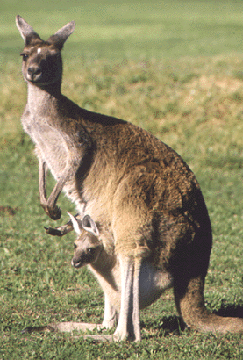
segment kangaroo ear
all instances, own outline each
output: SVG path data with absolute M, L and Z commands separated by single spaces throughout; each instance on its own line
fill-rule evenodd
M 19 31 L 22 37 L 25 41 L 25 44 L 28 45 L 34 39 L 40 39 L 39 36 L 33 29 L 23 18 L 18 15 L 17 14 L 16 20 L 16 24 Z
M 61 50 L 65 42 L 68 38 L 73 32 L 75 28 L 75 22 L 73 21 L 71 22 L 68 23 L 68 24 L 64 26 L 47 40 L 47 42 L 52 44 L 55 46 L 60 50 Z
M 82 228 L 87 231 L 91 233 L 96 236 L 100 235 L 95 222 L 89 215 L 85 215 L 83 219 L 82 220 Z
M 82 229 L 79 224 L 77 220 L 72 214 L 68 212 L 68 214 L 72 222 L 75 232 L 79 235 L 81 235 L 82 231 Z

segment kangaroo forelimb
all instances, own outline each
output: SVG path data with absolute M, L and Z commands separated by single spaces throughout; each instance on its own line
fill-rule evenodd
M 60 237 L 67 234 L 73 230 L 74 228 L 72 222 L 72 220 L 69 220 L 65 225 L 58 227 L 45 227 L 46 233 L 47 234 L 54 236 L 58 236 Z M 76 214 L 75 217 L 76 218 L 80 215 L 78 214 Z
M 39 161 L 39 189 L 40 203 L 43 208 L 48 216 L 53 220 L 57 220 L 61 218 L 61 210 L 56 204 L 56 203 L 61 192 L 66 181 L 66 178 L 62 177 L 54 187 L 48 199 L 46 197 L 46 181 L 47 167 L 45 162 L 41 159 Z
M 47 169 L 46 162 L 44 162 L 40 157 L 39 159 L 39 191 L 40 203 L 42 204 L 46 203 L 46 177 Z

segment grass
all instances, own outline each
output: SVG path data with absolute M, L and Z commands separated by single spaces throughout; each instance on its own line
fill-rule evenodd
M 64 50 L 65 55 L 63 93 L 85 108 L 129 120 L 153 133 L 181 154 L 195 173 L 202 188 L 212 222 L 214 239 L 210 268 L 206 280 L 205 302 L 208 309 L 223 314 L 229 313 L 242 316 L 243 300 L 242 279 L 243 253 L 242 241 L 243 231 L 243 218 L 241 202 L 243 190 L 243 114 L 242 110 L 243 88 L 243 55 L 237 38 L 241 30 L 241 1 L 148 2 L 124 2 L 94 1 L 82 3 L 59 1 L 58 12 L 53 13 L 53 2 L 44 2 L 40 11 L 36 2 L 22 2 L 21 7 L 13 0 L 0 5 L 1 58 L 0 97 L 0 223 L 1 228 L 0 255 L 0 359 L 142 359 L 243 359 L 243 342 L 241 336 L 201 334 L 181 328 L 176 316 L 172 291 L 165 293 L 161 299 L 141 313 L 142 343 L 96 344 L 67 335 L 50 333 L 27 335 L 22 335 L 21 330 L 27 326 L 40 326 L 53 321 L 72 321 L 101 322 L 103 313 L 103 299 L 102 292 L 86 269 L 77 271 L 70 266 L 73 250 L 74 234 L 58 239 L 45 236 L 44 227 L 57 224 L 46 217 L 39 205 L 38 192 L 38 168 L 30 139 L 23 133 L 20 123 L 20 118 L 26 99 L 25 85 L 20 73 L 20 61 L 18 54 L 22 46 L 22 41 L 12 21 L 15 14 L 20 13 L 45 37 L 73 18 L 77 19 L 77 31 L 70 38 Z M 58 225 L 67 220 L 66 212 L 75 210 L 63 195 L 60 200 L 63 216 Z M 167 46 L 173 37 L 188 39 L 172 47 Z M 160 39 L 150 32 L 151 28 L 156 30 L 164 28 Z M 76 57 L 83 49 L 84 44 L 86 49 L 80 57 Z M 51 176 L 48 182 L 51 190 L 53 183 Z M 70 60 L 66 58 L 70 49 L 72 56 Z M 216 46 L 210 50 L 210 44 L 218 42 Z M 130 56 L 125 50 L 130 47 Z M 165 11 L 158 11 L 160 5 Z M 206 42 L 202 48 L 202 38 Z M 138 5 L 142 10 L 138 14 Z M 142 37 L 146 31 L 147 38 Z
M 143 0 L 121 1 L 102 0 L 78 1 L 74 0 L 50 1 L 43 0 L 42 7 L 38 0 L 27 1 L 10 0 L 0 3 L 0 58 L 7 56 L 15 59 L 15 52 L 21 45 L 14 21 L 15 16 L 19 14 L 25 18 L 39 31 L 41 36 L 46 37 L 69 21 L 75 19 L 77 27 L 75 32 L 69 40 L 69 51 L 73 57 L 83 56 L 95 59 L 104 58 L 117 59 L 126 58 L 131 59 L 143 57 L 168 58 L 177 58 L 181 56 L 190 56 L 228 54 L 233 52 L 242 53 L 243 47 L 241 39 L 243 30 L 242 17 L 243 5 L 242 1 L 232 0 L 211 1 L 205 0 L 184 1 L 178 0 L 149 1 Z

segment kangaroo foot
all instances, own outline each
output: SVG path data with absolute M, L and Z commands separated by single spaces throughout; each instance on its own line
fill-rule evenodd
M 86 323 L 74 322 L 70 321 L 72 322 L 63 322 L 56 324 L 50 324 L 46 326 L 36 327 L 27 327 L 20 332 L 23 334 L 30 334 L 36 332 L 67 332 L 71 333 L 76 330 L 76 331 L 80 331 L 84 332 L 88 331 L 99 330 L 103 328 L 104 327 L 100 324 L 94 324 Z

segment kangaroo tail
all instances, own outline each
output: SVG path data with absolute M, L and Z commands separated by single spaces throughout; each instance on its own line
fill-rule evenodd
M 191 278 L 187 283 L 182 284 L 181 282 L 175 283 L 175 300 L 178 312 L 182 317 L 185 323 L 191 328 L 201 332 L 207 332 L 220 333 L 224 334 L 228 332 L 232 333 L 236 333 L 243 334 L 243 318 L 224 317 L 208 312 L 204 305 L 204 276 L 199 276 L 195 278 Z

